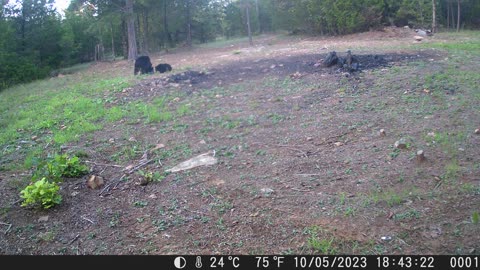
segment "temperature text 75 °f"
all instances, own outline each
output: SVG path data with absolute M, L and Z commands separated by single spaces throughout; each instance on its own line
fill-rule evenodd
M 272 263 L 273 267 L 275 264 L 279 269 L 284 262 L 285 257 L 279 256 L 267 257 L 269 256 L 258 256 L 256 257 L 255 257 L 257 261 L 257 268 L 268 268 Z

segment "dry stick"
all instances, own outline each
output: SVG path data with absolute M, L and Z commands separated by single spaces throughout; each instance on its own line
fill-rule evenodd
M 113 188 L 114 189 L 116 189 L 119 184 L 120 184 L 124 177 L 126 177 L 126 174 L 123 174 L 125 175 L 121 175 L 123 176 L 118 180 Z
M 136 171 L 146 165 L 153 161 L 155 159 L 149 159 L 151 160 L 147 160 L 139 164 L 133 168 L 128 171 L 127 173 L 130 174 Z
M 12 224 L 1 222 L 0 223 L 2 225 L 8 226 L 7 230 L 3 233 L 6 234 L 7 234 L 11 228 L 12 226 Z
M 112 164 L 106 164 L 98 163 L 90 161 L 86 161 L 84 162 L 89 163 L 99 166 L 113 167 L 122 168 L 123 168 L 123 166 Z
M 93 224 L 95 224 L 93 221 L 85 217 L 81 216 L 81 218 Z
M 185 208 L 184 210 L 194 213 L 196 213 L 201 215 L 214 216 L 212 215 L 207 213 L 199 212 L 201 211 L 190 210 Z
M 127 174 L 130 174 L 138 170 L 144 166 L 148 164 L 154 160 L 155 159 L 150 159 L 152 160 L 147 160 L 139 164 L 133 168 L 128 171 L 127 173 L 123 174 L 121 178 L 119 180 L 115 181 L 113 181 L 109 184 L 100 192 L 99 196 L 101 196 L 109 187 L 115 183 L 116 185 L 113 187 L 115 188 L 117 187 L 121 180 L 127 176 Z
M 69 246 L 70 245 L 79 238 L 80 234 L 78 234 L 69 242 Z
M 101 195 L 108 189 L 109 191 L 109 187 L 113 185 L 115 183 L 119 183 L 126 175 L 127 174 L 123 174 L 121 178 L 117 181 L 113 181 L 107 185 L 105 187 L 99 194 L 99 196 L 103 196 Z
M 12 206 L 22 201 L 24 199 L 19 199 L 11 203 Z
M 288 149 L 296 151 L 301 153 L 304 157 L 308 157 L 307 153 L 300 149 L 292 147 L 288 145 L 278 145 L 278 146 L 287 148 Z
M 313 190 L 304 190 L 295 188 L 291 188 L 292 190 L 302 192 L 309 192 Z

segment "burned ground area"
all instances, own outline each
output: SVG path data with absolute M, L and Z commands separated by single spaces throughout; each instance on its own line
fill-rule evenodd
M 130 93 L 138 97 L 143 95 L 152 96 L 151 92 L 160 91 L 160 93 L 166 88 L 172 87 L 181 89 L 187 93 L 204 89 L 228 85 L 245 81 L 252 81 L 270 76 L 279 77 L 288 77 L 296 79 L 310 75 L 324 75 L 334 76 L 328 80 L 338 80 L 343 77 L 358 78 L 360 73 L 371 70 L 389 68 L 395 65 L 402 65 L 414 61 L 425 60 L 439 57 L 435 52 L 423 51 L 415 54 L 410 53 L 374 54 L 353 54 L 359 64 L 358 70 L 349 72 L 342 68 L 336 65 L 330 67 L 326 67 L 323 62 L 328 53 L 298 55 L 273 58 L 263 58 L 255 60 L 247 60 L 224 64 L 217 67 L 205 69 L 183 71 L 165 77 L 152 79 L 147 78 L 137 85 Z

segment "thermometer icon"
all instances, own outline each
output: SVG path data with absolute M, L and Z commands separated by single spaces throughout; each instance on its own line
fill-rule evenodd
M 195 264 L 196 268 L 201 268 L 202 266 L 201 257 L 199 256 L 196 257 L 196 262 Z

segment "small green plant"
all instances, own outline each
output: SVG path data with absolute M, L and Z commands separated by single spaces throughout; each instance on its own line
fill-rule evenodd
M 161 174 L 160 172 L 156 172 L 146 171 L 139 170 L 138 173 L 140 175 L 144 178 L 147 183 L 156 182 L 160 182 L 166 177 L 167 173 Z
M 306 233 L 310 234 L 307 240 L 308 246 L 314 250 L 321 253 L 321 254 L 332 255 L 337 253 L 336 249 L 333 245 L 334 240 L 335 240 L 333 236 L 328 239 L 319 239 L 318 233 L 321 229 L 316 226 L 312 226 L 314 227 L 308 228 L 306 229 Z
M 388 155 L 393 159 L 396 158 L 400 153 L 401 152 L 400 149 L 396 148 Z
M 135 201 L 134 204 L 135 207 L 138 207 L 142 208 L 148 205 L 148 202 L 140 201 Z
M 61 195 L 59 193 L 59 186 L 54 182 L 49 182 L 46 178 L 42 178 L 42 179 L 33 183 L 29 185 L 24 189 L 20 192 L 21 196 L 24 200 L 21 205 L 23 206 L 36 205 L 40 206 L 46 209 L 50 208 L 56 205 L 61 203 L 62 199 Z
M 80 160 L 77 156 L 69 157 L 65 154 L 61 155 L 55 155 L 53 158 L 49 158 L 39 163 L 34 174 L 32 178 L 33 181 L 44 178 L 51 182 L 62 182 L 62 177 L 78 177 L 87 174 L 89 170 L 87 166 L 83 164 L 81 164 Z
M 476 211 L 474 211 L 471 218 L 472 219 L 472 223 L 474 224 L 478 224 L 479 222 L 479 213 Z

